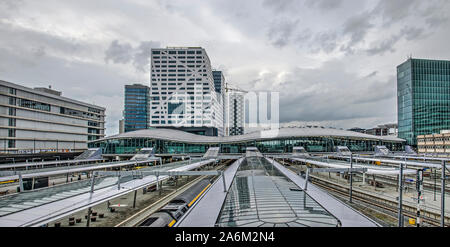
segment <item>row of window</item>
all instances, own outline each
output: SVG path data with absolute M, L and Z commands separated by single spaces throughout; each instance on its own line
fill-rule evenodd
M 157 50 L 153 50 L 152 53 L 153 54 L 157 55 L 158 54 L 164 54 L 164 52 L 168 53 L 169 54 L 202 54 L 202 50 L 177 50 L 179 51 L 173 50 L 164 50 L 163 53 L 161 51 Z
M 174 60 L 170 60 L 168 61 L 164 60 L 158 61 L 160 60 L 155 60 L 152 62 L 157 64 L 162 63 L 175 63 L 179 62 L 184 63 L 205 63 L 205 61 L 203 60 L 180 60 L 176 61 Z
M 200 76 L 207 76 L 207 74 L 153 74 L 153 76 L 160 77 L 174 77 L 178 76 L 179 77 L 187 77 L 199 75 Z
M 186 78 L 157 78 L 159 79 L 153 78 L 152 81 L 186 81 L 186 80 Z M 189 78 L 187 81 L 202 81 L 205 79 L 201 78 Z M 159 85 L 156 83 L 152 83 L 152 85 Z M 171 85 L 171 83 L 168 84 Z M 180 85 L 182 84 L 177 84 Z M 173 85 L 175 85 L 174 83 Z
M 152 59 L 174 59 L 172 58 L 179 59 L 203 59 L 203 56 L 186 56 L 188 57 L 184 56 L 173 56 L 169 57 L 165 56 L 153 56 Z
M 152 67 L 159 68 L 186 68 L 186 67 L 191 68 L 199 68 L 205 65 L 177 65 L 179 66 L 175 65 L 155 65 Z
M 450 70 L 450 62 L 448 61 L 430 60 L 414 59 L 412 60 L 413 64 L 413 67 L 416 69 L 422 68 L 431 69 L 445 69 Z
M 11 105 L 15 105 L 21 107 L 38 110 L 51 112 L 51 105 L 49 104 L 36 101 L 32 100 L 25 99 L 12 97 L 9 97 L 9 104 Z M 60 107 L 60 114 L 63 114 L 75 116 L 86 118 L 96 119 L 100 119 L 100 116 L 96 114 L 100 114 L 100 111 L 94 108 L 88 108 L 89 112 L 86 112 L 72 109 L 63 107 Z M 15 112 L 14 115 L 15 117 Z
M 153 73 L 158 72 L 180 72 L 178 73 L 192 72 L 192 70 L 181 69 L 175 70 L 177 69 L 171 69 L 167 70 L 167 69 L 162 70 L 156 69 L 158 70 L 152 70 Z M 201 72 L 206 72 L 206 69 L 200 70 L 202 69 L 196 71 Z
M 181 85 L 184 83 L 152 83 L 152 86 L 159 86 L 157 85 L 164 86 L 168 86 L 166 85 L 171 86 Z M 190 86 L 193 85 L 198 84 L 196 85 L 201 85 L 201 83 L 187 83 L 186 85 Z M 207 83 L 203 83 L 204 86 L 208 86 L 210 84 L 206 82 Z M 201 78 L 197 78 L 198 81 L 201 81 Z M 155 90 L 153 87 L 152 90 Z M 192 80 L 191 80 L 189 81 L 194 81 Z

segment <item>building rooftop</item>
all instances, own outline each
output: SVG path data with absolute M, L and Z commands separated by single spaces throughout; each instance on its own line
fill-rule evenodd
M 91 142 L 96 142 L 110 139 L 133 138 L 145 138 L 158 139 L 170 141 L 175 141 L 191 143 L 232 143 L 256 140 L 268 140 L 276 138 L 310 137 L 336 137 L 374 140 L 400 142 L 404 142 L 406 140 L 391 136 L 376 136 L 350 131 L 325 128 L 300 128 L 294 127 L 292 128 L 280 128 L 278 132 L 270 136 L 268 132 L 265 133 L 260 131 L 236 136 L 230 136 L 222 137 L 197 135 L 183 131 L 171 129 L 160 128 L 156 128 L 140 130 L 114 135 L 101 139 L 96 140 Z
M 17 84 L 1 80 L 0 81 L 0 85 L 7 86 L 5 87 L 10 87 L 29 92 L 35 94 L 64 101 L 81 105 L 88 107 L 97 108 L 99 108 L 104 111 L 107 109 L 104 107 L 83 102 L 72 99 L 66 97 L 60 96 L 54 93 L 47 92 L 41 89 L 31 88 L 27 87 Z M 52 91 L 59 92 L 59 91 L 52 90 Z

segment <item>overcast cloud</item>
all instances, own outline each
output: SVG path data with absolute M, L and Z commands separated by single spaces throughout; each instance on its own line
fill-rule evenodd
M 176 0 L 130 0 L 126 1 L 92 0 L 0 0 L 0 79 L 31 87 L 52 85 L 54 89 L 62 91 L 64 96 L 107 107 L 107 135 L 118 133 L 118 120 L 122 118 L 124 85 L 132 83 L 149 84 L 149 50 L 154 47 L 179 46 L 200 46 L 205 48 L 214 68 L 223 70 L 229 84 L 247 90 L 280 91 L 280 120 L 287 125 L 313 124 L 341 128 L 359 127 L 368 128 L 380 124 L 397 121 L 396 98 L 396 66 L 405 61 L 408 55 L 419 58 L 450 59 L 450 51 L 447 44 L 450 39 L 450 23 L 447 16 L 450 11 L 450 0 L 398 0 L 394 1 L 330 0 L 281 1 L 269 0 L 228 1 Z

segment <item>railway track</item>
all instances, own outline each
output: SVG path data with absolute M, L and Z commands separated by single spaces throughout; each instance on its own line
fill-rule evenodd
M 353 199 L 375 207 L 380 208 L 389 212 L 396 213 L 398 212 L 398 203 L 397 201 L 371 194 L 357 189 L 352 189 L 352 195 Z M 348 197 L 349 193 L 349 188 L 346 186 L 322 179 L 315 176 L 311 176 L 311 181 L 312 183 L 333 193 Z M 423 221 L 431 225 L 440 226 L 440 213 L 438 213 L 422 209 L 421 213 Z M 403 215 L 415 219 L 416 217 L 417 210 L 416 206 L 407 205 L 408 204 L 403 203 Z M 445 226 L 450 226 L 450 217 L 445 216 Z
M 353 188 L 352 195 L 353 200 L 361 202 L 367 205 L 372 206 L 375 211 L 380 212 L 380 209 L 391 213 L 385 215 L 389 217 L 398 213 L 398 201 L 375 195 L 374 194 Z M 311 181 L 314 184 L 328 191 L 332 194 L 336 195 L 342 198 L 348 198 L 349 194 L 349 187 L 341 184 L 336 183 L 314 175 L 310 175 Z M 422 209 L 421 212 L 423 222 L 427 223 L 434 226 L 440 226 L 440 219 L 441 217 L 440 212 L 438 213 L 424 209 Z M 417 205 L 408 205 L 404 201 L 402 211 L 404 216 L 416 219 L 417 215 Z M 446 216 L 445 215 L 444 226 L 450 226 L 450 217 Z M 291 164 L 287 168 L 297 173 L 299 171 Z M 397 185 L 396 179 L 390 179 L 396 182 L 394 185 Z M 289 163 L 283 162 L 284 164 Z
M 129 217 L 115 226 L 115 227 L 132 226 L 138 226 L 144 221 L 151 215 L 156 212 L 170 201 L 187 190 L 201 180 L 209 176 L 200 176 L 190 181 L 174 191 L 155 202 Z M 231 160 L 227 160 L 221 165 L 214 168 L 213 170 L 222 170 L 231 163 Z
M 138 225 L 148 217 L 155 212 L 160 208 L 166 204 L 175 197 L 183 192 L 191 186 L 205 177 L 206 176 L 201 176 L 197 178 L 196 178 L 179 188 L 161 198 L 157 201 L 146 207 L 135 214 L 132 215 L 123 221 L 113 227 L 125 227 L 136 226 Z

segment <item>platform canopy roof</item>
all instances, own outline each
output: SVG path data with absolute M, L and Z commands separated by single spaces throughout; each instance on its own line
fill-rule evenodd
M 156 139 L 189 143 L 233 143 L 249 141 L 254 141 L 305 137 L 329 137 L 344 138 L 364 140 L 387 141 L 396 142 L 405 142 L 405 140 L 392 136 L 377 136 L 365 134 L 357 132 L 328 128 L 312 128 L 290 127 L 288 128 L 283 128 L 273 131 L 262 131 L 254 132 L 242 135 L 221 137 L 213 136 L 208 136 L 198 135 L 179 130 L 160 128 L 156 128 L 146 129 L 122 133 L 93 141 L 91 142 L 97 142 L 112 139 L 145 138 Z

